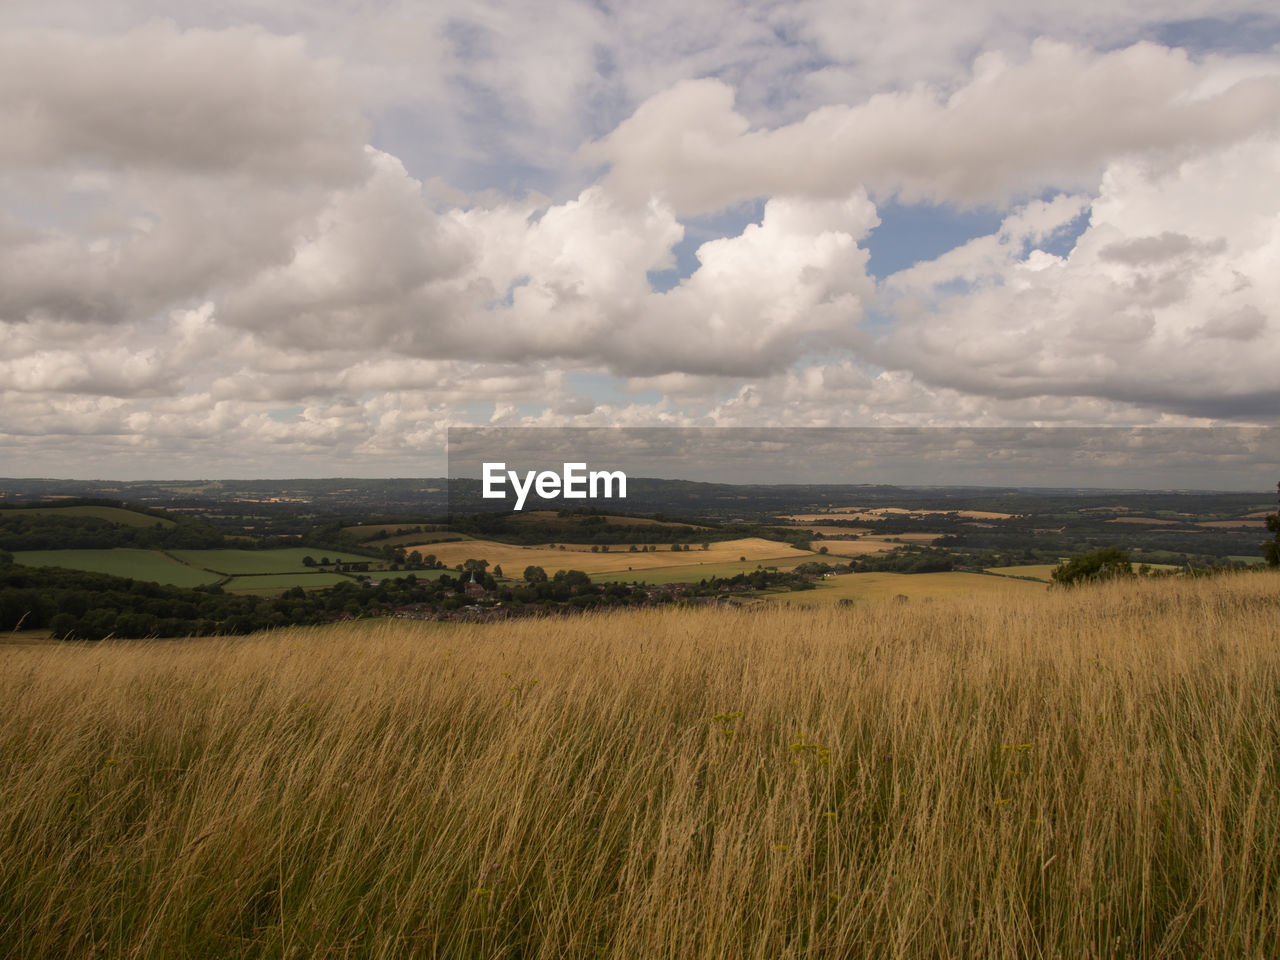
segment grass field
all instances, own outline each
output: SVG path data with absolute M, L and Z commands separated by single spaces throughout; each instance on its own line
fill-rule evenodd
M 1025 564 L 988 568 L 987 573 L 1010 577 L 1030 577 L 1047 582 L 1051 582 L 1051 574 L 1057 568 L 1058 564 Z
M 1057 568 L 1058 564 L 1028 564 L 988 568 L 987 573 L 1009 577 L 1032 577 L 1047 583 L 1052 582 L 1052 572 Z M 1165 564 L 1146 564 L 1154 569 L 1170 571 L 1180 569 L 1177 565 Z M 1141 561 L 1134 561 L 1134 568 L 1135 572 L 1142 565 Z
M 183 562 L 199 568 L 215 571 L 227 575 L 246 575 L 280 573 L 306 573 L 312 570 L 302 563 L 303 557 L 310 556 L 318 561 L 327 555 L 331 560 L 338 560 L 339 553 L 312 548 L 282 548 L 266 550 L 212 549 L 202 550 L 172 550 L 171 554 Z M 348 555 L 344 560 L 364 562 L 370 559 L 364 556 Z
M 825 547 L 832 556 L 849 558 L 887 552 L 901 547 L 906 544 L 919 545 L 930 545 L 938 539 L 938 535 L 925 533 L 909 533 L 882 537 L 862 537 L 855 539 L 822 538 L 813 540 L 812 545 L 815 550 Z
M 229 591 L 236 592 L 257 593 L 278 592 L 297 586 L 306 589 L 318 589 L 334 585 L 341 582 L 353 582 L 350 577 L 328 572 L 311 572 L 309 573 L 295 573 L 239 576 L 233 578 L 224 588 Z
M 983 594 L 1002 595 L 1043 594 L 1046 588 L 1034 582 L 967 572 L 947 572 L 916 574 L 903 574 L 883 572 L 842 574 L 819 582 L 813 591 L 789 592 L 767 595 L 766 599 L 772 602 L 784 602 L 803 606 L 826 605 L 846 600 L 884 601 L 903 596 L 911 600 L 933 600 L 966 595 Z
M 77 505 L 75 506 L 25 509 L 21 512 L 28 515 L 93 517 L 117 524 L 133 527 L 152 527 L 158 524 L 164 527 L 174 526 L 174 521 L 168 519 L 151 517 L 132 511 L 116 507 L 89 505 Z
M 812 545 L 816 548 L 826 547 L 830 555 L 838 557 L 849 557 L 862 556 L 886 552 L 900 545 L 887 543 L 883 540 L 876 538 L 861 538 L 854 540 L 824 539 L 812 541 Z
M 186 587 L 191 587 L 217 582 L 221 576 L 170 559 L 159 552 L 132 548 L 106 549 L 18 551 L 14 554 L 16 562 L 29 566 L 52 566 Z
M 472 625 L 388 621 L 286 630 L 235 640 L 1 646 L 0 955 L 18 960 L 58 957 L 559 958 L 902 960 L 933 958 L 1268 958 L 1280 956 L 1280 575 L 1266 572 L 1207 580 L 1141 582 L 886 606 L 634 611 L 567 619 Z
M 506 577 L 519 577 L 527 565 L 541 566 L 550 574 L 561 569 L 577 569 L 592 575 L 617 573 L 627 581 L 638 578 L 630 575 L 636 571 L 681 566 L 705 566 L 728 563 L 747 564 L 746 569 L 755 569 L 756 563 L 775 564 L 788 569 L 806 560 L 820 559 L 816 553 L 798 550 L 785 543 L 756 538 L 711 543 L 707 551 L 694 544 L 689 551 L 672 551 L 667 547 L 646 553 L 630 553 L 627 545 L 611 545 L 608 553 L 592 553 L 588 544 L 566 544 L 564 550 L 550 549 L 546 546 L 521 546 L 481 540 L 458 543 L 426 544 L 416 547 L 424 556 L 430 553 L 450 567 L 470 559 L 486 559 L 492 565 L 501 565 Z

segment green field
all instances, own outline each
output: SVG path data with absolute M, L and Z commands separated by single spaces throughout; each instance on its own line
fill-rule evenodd
M 434 580 L 444 575 L 456 575 L 457 571 L 450 569 L 435 569 L 433 570 L 376 571 L 369 574 L 373 578 L 379 580 L 402 577 L 411 574 L 420 580 Z M 520 579 L 517 577 L 504 577 L 495 579 Z
M 304 557 L 311 556 L 318 562 L 324 555 L 337 562 L 341 555 L 335 552 L 311 548 L 290 548 L 263 550 L 212 549 L 206 550 L 171 550 L 172 556 L 193 566 L 230 576 L 313 572 L 302 562 Z M 350 562 L 366 562 L 371 558 L 349 554 L 341 559 Z
M 12 513 L 26 515 L 91 517 L 130 527 L 153 527 L 157 525 L 168 527 L 175 525 L 172 520 L 148 516 L 130 510 L 109 506 L 78 505 L 74 506 L 25 509 Z
M 223 588 L 231 592 L 266 593 L 280 592 L 297 586 L 308 590 L 329 587 L 341 582 L 352 582 L 350 577 L 328 572 L 313 572 L 255 575 L 235 577 Z
M 105 549 L 16 551 L 15 562 L 28 566 L 52 566 L 186 587 L 191 587 L 217 582 L 221 577 L 217 574 L 175 561 L 159 552 L 132 548 Z

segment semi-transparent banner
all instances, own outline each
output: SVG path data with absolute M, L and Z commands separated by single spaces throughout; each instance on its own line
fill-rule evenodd
M 1272 427 L 945 428 L 566 428 L 450 428 L 447 440 L 450 512 L 593 508 L 607 507 L 632 512 L 678 501 L 682 483 L 691 503 L 716 492 L 706 485 L 757 487 L 773 485 L 870 485 L 1062 489 L 1267 491 L 1280 477 L 1280 429 Z

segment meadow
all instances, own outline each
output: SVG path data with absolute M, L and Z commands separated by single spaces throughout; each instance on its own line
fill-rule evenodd
M 901 598 L 930 601 L 964 595 L 1008 596 L 1012 595 L 1045 594 L 1046 585 L 1027 580 L 965 572 L 948 572 L 905 574 L 886 572 L 871 572 L 844 574 L 818 581 L 812 591 L 768 594 L 766 600 L 801 606 L 817 606 L 850 601 L 881 601 Z
M 1047 583 L 1052 582 L 1052 573 L 1057 568 L 1057 564 L 1023 564 L 988 568 L 986 572 L 1000 576 L 1037 579 Z
M 164 551 L 129 548 L 102 549 L 15 551 L 16 562 L 29 566 L 54 566 L 185 587 L 220 583 L 225 591 L 272 595 L 298 585 L 306 589 L 318 589 L 350 580 L 340 574 L 320 571 L 303 563 L 302 559 L 310 554 L 318 561 L 325 553 L 322 549 L 284 548 L 264 550 L 202 549 Z M 352 555 L 348 559 L 364 561 L 370 558 Z
M 830 556 L 849 558 L 887 552 L 899 545 L 887 543 L 883 538 L 866 537 L 852 540 L 830 539 L 814 540 L 813 545 L 819 549 L 826 547 Z
M 111 549 L 78 549 L 17 551 L 14 558 L 17 562 L 32 567 L 53 566 L 95 573 L 101 573 L 183 587 L 192 587 L 218 582 L 220 575 L 175 560 L 158 551 L 133 548 L 115 548 Z
M 1280 940 L 1280 575 L 1267 572 L 1208 579 L 1113 583 L 1088 588 L 944 599 L 928 604 L 646 610 L 478 625 L 372 621 L 217 640 L 0 646 L 0 737 L 7 774 L 0 782 L 0 955 L 11 957 L 601 958 L 1277 957 Z
M 318 562 L 324 555 L 337 560 L 339 553 L 312 548 L 279 548 L 270 550 L 228 549 L 172 550 L 170 554 L 184 563 L 225 575 L 255 575 L 279 573 L 306 573 L 312 570 L 303 563 L 303 558 L 310 556 Z M 364 561 L 370 559 L 363 556 L 350 555 L 345 559 Z
M 311 572 L 309 573 L 286 573 L 237 576 L 230 581 L 226 589 L 238 593 L 252 593 L 266 595 L 277 595 L 283 591 L 295 587 L 301 587 L 308 590 L 328 587 L 345 582 L 352 582 L 350 578 L 339 574 L 327 572 Z

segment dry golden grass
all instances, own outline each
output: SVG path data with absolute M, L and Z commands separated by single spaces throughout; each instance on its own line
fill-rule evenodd
M 895 548 L 898 544 L 888 544 L 883 539 L 864 538 L 853 540 L 829 539 L 814 540 L 813 545 L 818 548 L 826 547 L 831 555 L 837 557 L 852 557 L 883 553 Z
M 1207 581 L 1129 583 L 1027 596 L 846 609 L 668 610 L 476 626 L 382 622 L 286 631 L 239 640 L 0 648 L 0 757 L 0 954 L 9 957 L 869 958 L 1158 957 L 1271 958 L 1280 954 L 1280 575 L 1261 573 Z
M 541 566 L 550 574 L 560 569 L 576 569 L 591 574 L 634 571 L 673 566 L 735 562 L 744 557 L 753 564 L 766 560 L 788 568 L 808 560 L 819 559 L 816 553 L 796 549 L 785 543 L 759 538 L 746 538 L 712 543 L 704 551 L 700 545 L 692 545 L 689 551 L 672 551 L 669 544 L 656 544 L 657 549 L 644 553 L 630 553 L 628 544 L 610 544 L 608 552 L 592 552 L 588 544 L 565 544 L 563 549 L 551 549 L 547 546 L 522 546 L 482 540 L 448 543 L 425 544 L 405 549 L 417 549 L 425 556 L 430 553 L 450 567 L 472 558 L 489 560 L 490 565 L 501 565 L 507 577 L 518 577 L 528 565 Z
M 846 600 L 879 602 L 904 597 L 909 600 L 932 600 L 978 595 L 1009 596 L 1045 593 L 1047 584 L 1005 577 L 965 572 L 940 572 L 909 575 L 889 572 L 867 572 L 841 575 L 818 581 L 813 591 L 775 593 L 765 597 L 769 602 L 801 606 L 822 606 Z

